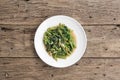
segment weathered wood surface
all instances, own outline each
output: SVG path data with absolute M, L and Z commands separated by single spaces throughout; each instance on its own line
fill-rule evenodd
M 48 17 L 55 15 L 60 15 L 58 14 L 66 15 L 70 16 L 76 19 L 83 24 L 120 24 L 120 0 L 11 0 L 0 0 L 0 24 L 25 24 L 29 25 L 38 24 Z
M 49 66 L 45 64 L 38 58 L 0 58 L 0 80 L 76 80 L 74 79 L 79 80 L 119 80 L 120 76 L 120 68 L 119 70 L 120 64 L 120 59 L 90 59 L 92 58 L 87 59 L 85 58 L 80 61 L 76 64 L 70 67 L 61 69 L 54 68 Z
M 0 80 L 120 80 L 120 0 L 0 0 Z M 34 49 L 34 44 L 33 44 L 35 32 L 39 24 L 47 18 L 55 15 L 65 15 L 70 16 L 74 18 L 80 22 L 83 26 L 85 30 L 87 35 L 88 41 L 87 49 L 84 56 L 79 62 L 72 66 L 67 68 L 61 69 L 54 68 L 47 65 L 39 59 Z
M 33 45 L 35 30 L 37 29 L 38 25 L 34 26 L 16 26 L 10 25 L 0 25 L 1 30 L 0 31 L 0 40 L 1 38 L 0 45 L 0 57 L 35 57 L 37 56 L 35 51 L 34 48 L 34 43 Z M 120 27 L 116 26 L 83 26 L 85 30 L 87 35 L 88 41 L 87 49 L 85 54 L 84 57 L 120 57 Z

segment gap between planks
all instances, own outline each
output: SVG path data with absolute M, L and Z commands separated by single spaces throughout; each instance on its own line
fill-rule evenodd
M 40 24 L 0 24 L 2 27 L 2 25 L 7 26 L 38 26 L 42 23 L 40 21 Z M 120 24 L 80 24 L 83 26 L 120 26 Z
M 120 59 L 120 57 L 83 57 L 80 59 Z M 0 59 L 4 58 L 2 59 L 6 58 L 10 59 L 9 58 L 11 59 L 12 58 L 16 59 L 14 58 L 21 58 L 19 59 L 25 58 L 32 59 L 33 58 L 37 58 L 41 60 L 38 56 L 34 56 L 36 57 L 0 57 Z

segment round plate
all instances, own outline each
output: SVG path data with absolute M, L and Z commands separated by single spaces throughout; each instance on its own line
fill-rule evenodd
M 84 53 L 86 48 L 87 42 L 87 40 L 85 32 L 83 28 L 80 23 L 79 23 L 74 19 L 70 17 L 61 15 L 56 15 L 58 16 L 54 16 L 47 19 L 40 24 L 36 32 L 34 40 L 34 43 L 36 51 L 39 57 L 47 64 L 54 67 L 61 68 L 70 66 L 74 64 L 78 61 L 80 60 Z M 76 42 L 77 46 L 73 53 L 65 59 L 58 59 L 57 61 L 52 58 L 52 56 L 51 56 L 46 52 L 43 41 L 43 36 L 46 30 L 50 27 L 58 25 L 59 23 L 64 24 L 74 32 L 76 38 Z

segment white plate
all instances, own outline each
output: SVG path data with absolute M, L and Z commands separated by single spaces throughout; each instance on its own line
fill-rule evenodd
M 74 64 L 78 61 L 80 60 L 84 53 L 86 48 L 87 42 L 87 40 L 85 32 L 83 28 L 80 23 L 79 23 L 74 19 L 70 17 L 61 15 L 56 15 L 58 16 L 54 16 L 47 19 L 39 25 L 39 26 L 36 32 L 34 40 L 34 43 L 36 51 L 39 57 L 47 64 L 54 67 L 61 68 L 70 66 Z M 65 59 L 59 59 L 56 61 L 50 56 L 49 55 L 46 51 L 44 45 L 43 40 L 43 36 L 46 30 L 50 27 L 58 25 L 60 23 L 65 24 L 66 26 L 72 30 L 73 30 L 74 33 L 76 37 L 76 40 L 77 46 L 73 53 Z

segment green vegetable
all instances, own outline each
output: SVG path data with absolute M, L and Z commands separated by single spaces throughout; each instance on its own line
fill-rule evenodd
M 45 31 L 43 40 L 46 50 L 49 54 L 51 56 L 56 60 L 59 58 L 64 59 L 66 59 L 67 56 L 71 55 L 71 54 L 76 47 L 75 41 L 75 37 L 73 35 L 73 31 L 69 29 L 66 25 L 62 24 L 59 24 L 59 25 L 52 27 L 48 28 L 46 32 Z

